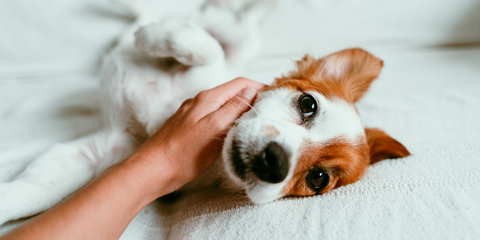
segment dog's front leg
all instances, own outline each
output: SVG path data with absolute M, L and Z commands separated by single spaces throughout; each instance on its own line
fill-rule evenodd
M 135 34 L 135 44 L 138 49 L 147 55 L 153 57 L 164 58 L 173 57 L 179 62 L 187 66 L 198 66 L 210 64 L 223 59 L 224 55 L 223 49 L 217 40 L 207 33 L 204 29 L 189 21 L 184 22 L 171 20 L 164 20 L 164 21 L 148 25 L 140 28 Z
M 31 162 L 22 173 L 10 182 L 0 183 L 0 225 L 7 221 L 33 215 L 46 210 L 50 208 L 85 185 L 106 168 L 115 163 L 123 159 L 131 153 L 133 144 L 127 142 L 128 136 L 120 136 L 112 132 L 103 131 L 68 143 L 55 145 L 49 150 Z

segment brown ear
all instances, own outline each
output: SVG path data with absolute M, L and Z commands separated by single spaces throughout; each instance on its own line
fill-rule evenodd
M 320 59 L 316 59 L 307 54 L 302 60 L 297 62 L 297 70 L 291 72 L 286 76 L 277 80 L 278 83 L 285 79 L 296 79 L 300 80 L 304 79 L 319 84 L 325 83 L 329 86 L 327 92 L 329 92 L 333 89 L 340 89 L 342 95 L 349 101 L 355 102 L 359 100 L 369 88 L 371 83 L 378 77 L 383 66 L 383 61 L 364 50 L 357 48 L 353 49 L 348 49 L 337 52 Z
M 347 49 L 330 55 L 322 59 L 323 63 L 322 74 L 325 78 L 340 82 L 340 84 L 344 85 L 349 92 L 352 99 L 355 102 L 362 98 L 364 94 L 368 89 L 373 81 L 377 78 L 380 73 L 383 66 L 383 61 L 364 50 L 358 48 L 354 49 Z
M 370 148 L 370 164 L 375 163 L 384 159 L 400 158 L 409 156 L 410 154 L 408 150 L 400 143 L 391 137 L 381 130 L 376 128 L 365 128 L 366 138 L 367 138 L 367 142 Z

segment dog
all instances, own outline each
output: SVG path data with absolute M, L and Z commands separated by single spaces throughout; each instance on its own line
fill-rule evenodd
M 139 16 L 104 60 L 101 82 L 102 109 L 105 127 L 101 131 L 67 143 L 57 144 L 32 161 L 22 173 L 9 182 L 0 183 L 0 224 L 10 220 L 32 215 L 48 209 L 98 176 L 107 168 L 127 158 L 150 136 L 154 134 L 179 107 L 183 101 L 194 96 L 200 91 L 217 86 L 237 76 L 236 71 L 252 58 L 260 45 L 258 24 L 277 1 L 272 0 L 246 1 L 239 5 L 237 1 L 223 1 L 211 0 L 204 5 L 200 14 L 189 19 L 163 19 L 159 21 L 141 14 L 137 7 L 129 7 Z M 363 128 L 355 103 L 363 96 L 382 68 L 382 61 L 362 49 L 347 49 L 319 59 L 307 55 L 297 63 L 297 69 L 277 79 L 272 85 L 260 92 L 252 108 L 240 117 L 229 131 L 225 140 L 221 156 L 204 174 L 178 191 L 193 192 L 213 185 L 221 180 L 221 187 L 245 191 L 248 198 L 255 204 L 267 203 L 285 196 L 306 196 L 324 193 L 338 187 L 358 181 L 368 166 L 383 159 L 405 157 L 410 154 L 404 146 L 379 129 Z
M 358 181 L 363 175 L 369 165 L 384 159 L 405 157 L 410 155 L 409 151 L 400 143 L 378 128 L 364 128 L 355 104 L 362 97 L 379 74 L 384 62 L 362 49 L 346 49 L 317 60 L 308 54 L 296 64 L 296 70 L 276 79 L 274 83 L 263 91 L 251 110 L 244 114 L 229 131 L 223 149 L 223 160 L 229 177 L 239 186 L 244 189 L 248 197 L 255 203 L 269 202 L 285 196 L 306 196 L 325 193 L 333 189 Z

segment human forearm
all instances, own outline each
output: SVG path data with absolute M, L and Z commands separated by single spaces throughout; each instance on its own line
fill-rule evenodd
M 2 238 L 9 239 L 118 239 L 130 222 L 142 208 L 155 199 L 163 191 L 153 192 L 152 189 L 164 189 L 163 185 L 171 182 L 167 175 L 158 175 L 150 177 L 149 172 L 139 168 L 145 168 L 145 164 L 135 160 L 145 161 L 147 159 L 129 159 L 108 172 L 81 190 L 77 194 L 61 203 L 49 211 L 31 220 Z M 155 188 L 151 187 L 156 184 Z

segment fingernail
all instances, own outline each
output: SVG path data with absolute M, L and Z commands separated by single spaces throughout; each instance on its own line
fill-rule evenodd
M 255 89 L 248 87 L 244 89 L 243 89 L 241 93 L 239 94 L 242 96 L 250 100 L 251 100 L 255 97 L 257 93 Z

